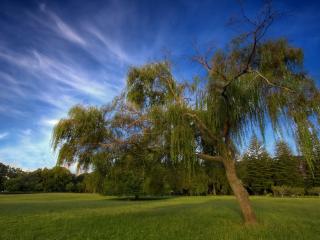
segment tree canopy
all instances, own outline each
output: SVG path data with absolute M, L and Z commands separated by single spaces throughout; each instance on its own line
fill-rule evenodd
M 248 193 L 237 176 L 235 168 L 236 155 L 240 146 L 252 131 L 258 131 L 264 137 L 269 121 L 274 132 L 280 134 L 287 130 L 294 136 L 300 151 L 305 157 L 309 167 L 314 169 L 313 146 L 319 142 L 318 128 L 320 120 L 320 96 L 318 88 L 303 67 L 303 50 L 291 45 L 287 40 L 281 38 L 269 39 L 264 35 L 278 14 L 268 4 L 262 11 L 257 19 L 246 18 L 250 30 L 231 40 L 226 48 L 217 50 L 208 58 L 201 56 L 195 56 L 195 60 L 200 63 L 206 73 L 203 82 L 190 84 L 177 81 L 172 73 L 172 67 L 168 61 L 150 63 L 129 69 L 126 88 L 122 95 L 101 109 L 91 107 L 85 108 L 78 105 L 70 110 L 68 118 L 60 120 L 54 129 L 53 138 L 53 148 L 59 150 L 58 163 L 78 162 L 78 166 L 87 168 L 91 164 L 96 165 L 96 161 L 104 154 L 102 158 L 111 164 L 118 160 L 132 155 L 139 156 L 147 150 L 160 162 L 169 159 L 174 164 L 183 164 L 188 171 L 190 180 L 196 161 L 216 161 L 222 163 L 232 190 L 239 202 L 246 223 L 255 223 L 256 219 L 248 198 Z

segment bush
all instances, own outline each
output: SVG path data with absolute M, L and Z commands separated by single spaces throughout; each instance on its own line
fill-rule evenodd
M 295 197 L 299 196 L 303 196 L 305 195 L 305 191 L 304 188 L 300 187 L 290 187 L 288 190 L 288 194 L 291 194 L 289 195 Z
M 279 196 L 283 197 L 286 196 L 294 197 L 299 196 L 303 196 L 305 192 L 304 188 L 300 187 L 292 187 L 284 185 L 280 186 L 272 186 L 272 191 L 274 195 L 275 196 Z
M 316 195 L 320 197 L 320 187 L 314 187 L 310 189 L 307 190 L 309 191 L 307 191 L 309 195 Z

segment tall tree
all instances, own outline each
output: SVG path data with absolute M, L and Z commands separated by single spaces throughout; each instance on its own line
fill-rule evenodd
M 294 187 L 303 185 L 303 177 L 299 169 L 299 165 L 300 163 L 298 158 L 294 157 L 288 145 L 288 144 L 283 141 L 280 141 L 276 143 L 275 158 L 273 162 L 273 169 L 274 179 L 275 185 L 279 186 L 284 185 Z
M 251 193 L 256 194 L 263 194 L 271 190 L 271 186 L 273 185 L 272 173 L 272 164 L 271 159 L 268 153 L 256 136 L 252 137 L 249 147 L 247 151 L 244 155 L 242 159 L 238 164 L 239 176 L 242 180 L 245 186 Z
M 313 81 L 303 70 L 303 51 L 292 46 L 284 39 L 265 40 L 265 33 L 278 14 L 268 4 L 259 14 L 256 19 L 245 18 L 250 30 L 231 41 L 227 48 L 215 51 L 208 62 L 202 55 L 194 58 L 203 66 L 206 73 L 205 83 L 189 85 L 177 82 L 173 77 L 169 62 L 152 63 L 139 67 L 132 67 L 128 73 L 127 86 L 122 103 L 113 108 L 113 114 L 101 114 L 92 109 L 72 109 L 69 119 L 61 120 L 55 128 L 53 136 L 53 144 L 55 148 L 61 147 L 60 162 L 78 161 L 82 164 L 89 163 L 93 156 L 103 148 L 112 153 L 118 153 L 108 159 L 116 159 L 121 152 L 114 149 L 128 151 L 133 146 L 143 143 L 152 151 L 156 149 L 168 149 L 171 160 L 182 164 L 192 172 L 195 160 L 216 161 L 222 163 L 230 186 L 239 203 L 246 224 L 253 224 L 257 221 L 246 191 L 236 173 L 235 162 L 238 147 L 252 129 L 258 129 L 264 137 L 266 123 L 270 121 L 275 132 L 280 132 L 284 129 L 293 131 L 296 140 L 309 165 L 313 166 L 312 144 L 311 136 L 316 135 L 316 124 L 320 122 L 319 92 Z M 211 145 L 211 150 L 207 151 L 204 145 Z
M 249 129 L 258 128 L 264 137 L 266 122 L 271 121 L 274 132 L 280 132 L 284 129 L 290 130 L 289 124 L 295 126 L 293 133 L 310 166 L 312 166 L 311 145 L 310 138 L 316 131 L 316 127 L 310 117 L 319 115 L 319 92 L 314 83 L 305 73 L 303 66 L 303 55 L 302 50 L 292 46 L 285 40 L 264 40 L 265 33 L 276 15 L 268 6 L 261 13 L 257 20 L 247 20 L 254 29 L 231 41 L 227 50 L 220 50 L 214 53 L 209 62 L 202 57 L 195 58 L 204 66 L 207 72 L 207 81 L 205 87 L 197 86 L 196 101 L 188 101 L 189 95 L 184 95 L 185 85 L 177 83 L 173 77 L 168 63 L 149 64 L 139 68 L 134 68 L 130 70 L 127 85 L 129 101 L 135 103 L 140 110 L 149 114 L 149 118 L 161 134 L 168 133 L 170 137 L 172 159 L 193 163 L 195 154 L 202 159 L 212 161 L 219 161 L 223 163 L 229 183 L 240 205 L 246 224 L 256 223 L 256 217 L 251 206 L 246 190 L 237 176 L 235 168 L 236 145 L 241 144 Z M 213 146 L 214 151 L 210 153 L 200 152 L 202 141 Z M 198 141 L 197 132 L 201 134 L 200 145 Z

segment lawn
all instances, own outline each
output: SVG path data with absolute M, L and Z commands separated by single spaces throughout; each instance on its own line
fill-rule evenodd
M 247 239 L 266 239 L 270 240 L 279 239 L 283 240 L 288 239 L 320 239 L 320 198 L 286 198 L 256 197 L 252 199 L 260 224 L 256 227 L 245 227 L 242 223 L 238 205 L 232 196 L 214 197 L 182 197 L 144 201 L 128 201 L 92 194 L 74 194 L 64 193 L 58 194 L 47 194 L 0 195 L 0 239 L 24 240 L 31 239 L 62 239 L 66 240 L 73 239 L 119 239 L 123 240 L 132 239 L 193 239 Z

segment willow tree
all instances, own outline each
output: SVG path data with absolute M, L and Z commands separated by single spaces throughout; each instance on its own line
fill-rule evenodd
M 113 160 L 141 143 L 148 149 L 165 149 L 172 161 L 182 163 L 191 173 L 196 159 L 220 162 L 224 167 L 227 179 L 240 206 L 246 224 L 253 224 L 257 221 L 246 190 L 236 174 L 235 163 L 239 144 L 245 141 L 251 130 L 260 131 L 263 137 L 269 121 L 274 132 L 292 131 L 300 150 L 306 158 L 311 169 L 313 165 L 313 144 L 318 141 L 319 108 L 320 94 L 312 79 L 303 70 L 303 51 L 292 46 L 284 39 L 265 40 L 265 33 L 273 21 L 277 14 L 267 7 L 260 14 L 256 20 L 245 18 L 251 30 L 232 40 L 225 49 L 217 50 L 208 58 L 196 55 L 195 60 L 202 65 L 206 73 L 205 82 L 200 84 L 182 84 L 175 80 L 168 62 L 151 63 L 140 67 L 132 67 L 128 73 L 127 86 L 120 105 L 115 103 L 112 111 L 106 111 L 101 115 L 93 109 L 84 111 L 80 109 L 72 110 L 68 119 L 61 120 L 55 128 L 53 138 L 53 144 L 55 148 L 61 147 L 59 158 L 62 162 L 80 161 L 84 164 L 93 162 L 101 151 L 113 156 L 106 159 Z
M 150 129 L 150 122 L 146 120 L 142 121 L 145 117 L 144 113 L 133 108 L 130 103 L 126 101 L 125 95 L 121 94 L 110 103 L 101 107 L 96 107 L 77 105 L 71 108 L 67 117 L 60 120 L 53 129 L 52 144 L 54 151 L 58 150 L 57 165 L 66 165 L 77 164 L 77 169 L 83 171 L 94 170 L 93 177 L 93 181 L 98 192 L 102 192 L 106 178 L 110 178 L 120 174 L 124 175 L 122 179 L 131 189 L 135 190 L 141 184 L 137 181 L 134 185 L 132 179 L 140 181 L 141 175 L 145 176 L 144 172 L 150 158 L 157 160 L 163 155 L 164 151 L 155 145 L 155 141 L 149 133 Z M 113 188 L 113 192 L 125 192 L 127 188 L 117 191 Z M 131 179 L 123 179 L 128 177 L 132 175 Z M 116 184 L 120 185 L 120 180 Z M 125 193 L 130 194 L 130 192 Z
M 169 136 L 171 158 L 176 160 L 185 162 L 187 167 L 192 167 L 192 161 L 197 157 L 209 161 L 217 161 L 223 163 L 228 181 L 239 204 L 246 224 L 254 224 L 257 220 L 249 200 L 248 194 L 242 183 L 237 176 L 235 167 L 237 147 L 244 142 L 251 131 L 258 131 L 264 136 L 268 123 L 271 123 L 273 132 L 280 133 L 290 131 L 295 138 L 300 150 L 307 159 L 309 166 L 313 167 L 312 150 L 313 142 L 320 139 L 312 137 L 318 134 L 320 94 L 314 82 L 305 72 L 303 68 L 303 50 L 290 45 L 285 39 L 265 39 L 265 33 L 277 15 L 268 7 L 261 12 L 260 17 L 255 20 L 247 18 L 252 30 L 232 40 L 227 48 L 215 51 L 208 61 L 202 56 L 194 57 L 204 68 L 206 72 L 206 83 L 188 87 L 187 84 L 180 84 L 176 81 L 171 73 L 170 65 L 166 62 L 149 64 L 136 68 L 132 68 L 128 75 L 127 88 L 127 98 L 141 111 L 145 113 L 153 124 L 155 132 L 162 136 Z M 212 145 L 210 152 L 205 151 L 204 145 Z

